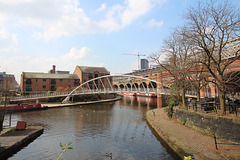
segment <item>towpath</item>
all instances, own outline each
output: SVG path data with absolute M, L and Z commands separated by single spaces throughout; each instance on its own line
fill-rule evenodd
M 221 144 L 218 145 L 218 150 L 216 150 L 214 137 L 206 135 L 198 131 L 191 128 L 185 126 L 181 123 L 173 119 L 169 119 L 163 109 L 159 108 L 154 110 L 148 111 L 146 116 L 149 124 L 166 143 L 176 152 L 178 152 L 180 157 L 192 155 L 194 159 L 232 159 L 240 160 L 240 145 L 226 145 L 227 144 L 234 144 L 231 142 L 225 141 L 217 139 L 217 143 L 224 143 L 225 145 Z

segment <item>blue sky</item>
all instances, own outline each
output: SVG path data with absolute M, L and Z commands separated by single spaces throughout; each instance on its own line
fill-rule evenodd
M 138 68 L 137 56 L 125 55 L 123 54 L 136 54 L 138 53 L 148 55 L 156 51 L 161 47 L 163 39 L 167 37 L 173 28 L 183 24 L 182 16 L 190 5 L 196 4 L 196 0 L 98 0 L 4 0 L 0 0 L 0 71 L 6 71 L 10 74 L 14 74 L 18 82 L 20 82 L 20 76 L 22 72 L 47 72 L 51 69 L 52 65 L 56 65 L 57 70 L 67 70 L 72 73 L 77 65 L 90 66 L 104 66 L 113 74 L 120 74 L 130 72 Z M 239 5 L 240 3 L 238 0 L 229 1 Z

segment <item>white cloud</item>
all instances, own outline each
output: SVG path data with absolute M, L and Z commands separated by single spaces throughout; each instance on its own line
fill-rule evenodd
M 106 3 L 101 4 L 101 7 L 96 10 L 96 12 L 100 12 L 106 10 L 107 6 L 106 8 Z
M 47 40 L 64 36 L 70 36 L 78 34 L 83 34 L 109 32 L 117 31 L 133 23 L 135 20 L 151 11 L 151 10 L 155 5 L 164 3 L 167 0 L 127 0 L 122 4 L 116 4 L 112 6 L 107 8 L 107 4 L 103 3 L 100 8 L 97 9 L 97 11 L 105 11 L 105 17 L 97 21 L 93 19 L 91 19 L 81 7 L 81 3 L 76 0 L 43 0 L 39 1 L 35 0 L 22 0 L 24 1 L 12 0 L 7 1 L 5 0 L 0 0 L 0 15 L 5 15 L 3 17 L 2 21 L 0 16 L 0 23 L 6 23 L 6 19 L 12 17 L 18 21 L 16 25 L 24 25 L 37 27 L 43 31 L 38 32 L 34 31 L 33 37 L 38 38 L 43 38 Z
M 33 1 L 34 0 L 0 0 L 0 4 L 11 5 L 17 5 L 21 3 L 29 3 Z
M 17 48 L 13 46 L 9 46 L 11 47 L 0 47 L 0 52 L 17 52 Z
M 12 38 L 13 42 L 17 45 L 19 44 L 18 39 L 16 34 L 12 34 Z
M 92 55 L 92 52 L 89 48 L 85 47 L 84 47 L 82 48 L 79 50 L 78 50 L 75 48 L 71 48 L 70 52 L 63 56 L 65 60 L 66 59 L 74 59 L 72 58 L 77 59 L 82 59 L 92 57 L 96 57 Z
M 70 53 L 66 53 L 60 56 L 39 55 L 23 56 L 13 56 L 9 58 L 3 57 L 5 56 L 0 56 L 1 66 L 0 70 L 5 71 L 7 70 L 8 75 L 9 74 L 14 74 L 16 79 L 19 84 L 20 80 L 20 77 L 22 72 L 42 72 L 46 73 L 51 69 L 52 65 L 56 65 L 57 66 L 57 70 L 66 70 L 71 72 L 72 73 L 77 65 L 90 65 L 97 66 L 96 62 L 94 65 L 94 63 L 97 58 L 97 56 L 93 54 L 92 50 L 86 47 L 83 47 L 79 49 L 72 47 L 69 52 Z
M 152 9 L 153 5 L 150 0 L 128 0 L 127 3 L 128 3 L 126 8 L 122 14 L 121 17 L 122 22 L 123 26 L 125 26 L 131 24 L 134 20 L 150 11 Z
M 16 52 L 17 50 L 16 46 L 18 45 L 18 41 L 17 36 L 16 34 L 10 34 L 6 29 L 2 28 L 1 30 L 0 28 L 0 52 Z
M 147 26 L 151 28 L 154 27 L 162 27 L 164 23 L 165 22 L 161 21 L 159 22 L 154 19 L 151 19 L 147 24 Z
M 5 29 L 1 29 L 0 32 L 0 38 L 3 39 L 7 39 L 9 35 L 8 31 Z

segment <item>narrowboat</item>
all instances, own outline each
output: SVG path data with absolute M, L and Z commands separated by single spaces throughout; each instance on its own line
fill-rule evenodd
M 40 104 L 16 104 L 18 105 L 11 104 L 13 105 L 8 105 L 5 107 L 1 105 L 0 108 L 0 110 L 5 110 L 7 112 L 17 112 L 26 111 L 41 110 L 49 108 L 47 106 L 43 106 Z

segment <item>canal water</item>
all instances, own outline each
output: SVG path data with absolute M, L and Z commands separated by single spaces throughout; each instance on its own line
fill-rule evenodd
M 111 158 L 106 156 L 106 153 L 112 153 L 112 158 L 112 159 L 123 160 L 159 160 L 174 159 L 166 150 L 158 140 L 149 128 L 146 121 L 146 112 L 157 107 L 157 98 L 143 98 L 125 97 L 120 101 L 98 104 L 81 106 L 60 108 L 51 109 L 40 111 L 16 113 L 12 114 L 12 126 L 15 126 L 17 121 L 21 120 L 31 124 L 38 124 L 44 126 L 44 133 L 30 144 L 9 158 L 11 160 L 22 160 L 28 159 L 30 160 L 57 159 L 62 151 L 59 145 L 60 143 L 64 144 L 72 142 L 71 146 L 74 150 L 68 150 L 63 154 L 62 159 L 69 160 L 107 160 Z M 7 113 L 5 124 L 6 126 L 8 123 L 8 115 Z

